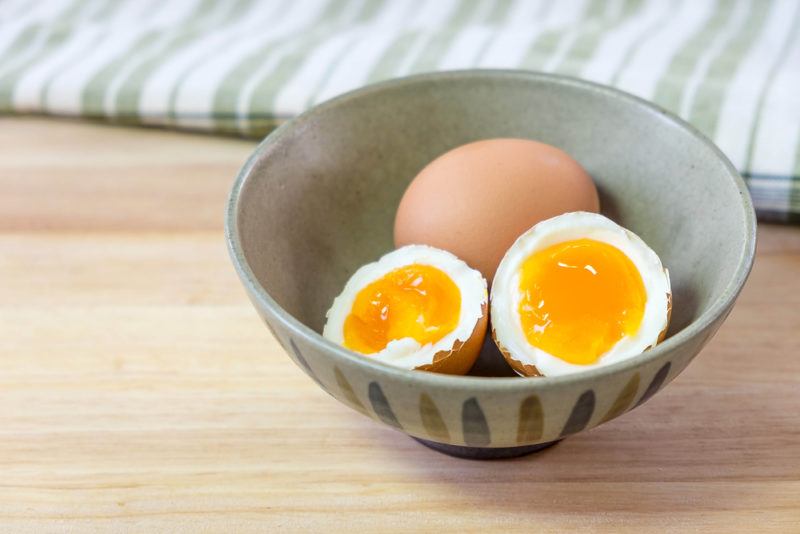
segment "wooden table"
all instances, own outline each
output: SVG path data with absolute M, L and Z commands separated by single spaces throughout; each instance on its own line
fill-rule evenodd
M 478 462 L 445 457 L 344 407 L 321 391 L 281 351 L 248 302 L 228 260 L 222 233 L 223 208 L 231 181 L 255 143 L 196 135 L 32 118 L 2 118 L 0 130 L 0 531 L 108 530 L 154 532 L 318 530 L 490 530 L 557 531 L 587 527 L 607 531 L 678 530 L 800 532 L 800 227 L 761 226 L 756 266 L 736 308 L 715 339 L 679 378 L 644 407 L 537 455 L 510 461 Z

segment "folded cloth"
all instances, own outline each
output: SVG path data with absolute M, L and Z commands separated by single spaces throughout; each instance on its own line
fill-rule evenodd
M 557 72 L 616 86 L 675 112 L 713 139 L 747 178 L 760 218 L 800 222 L 800 1 L 785 0 L 271 0 L 0 0 L 0 112 L 30 112 L 97 117 L 132 124 L 150 124 L 261 137 L 277 124 L 316 103 L 371 82 L 418 72 L 471 68 L 515 68 Z

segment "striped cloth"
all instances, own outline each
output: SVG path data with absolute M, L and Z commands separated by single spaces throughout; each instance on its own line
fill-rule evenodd
M 685 118 L 715 140 L 747 178 L 761 219 L 800 220 L 800 2 L 793 0 L 335 0 L 0 0 L 0 112 L 35 112 L 103 118 L 126 123 L 160 125 L 260 137 L 280 122 L 323 100 L 367 83 L 418 72 L 479 67 L 516 68 L 560 72 L 615 86 L 651 100 Z

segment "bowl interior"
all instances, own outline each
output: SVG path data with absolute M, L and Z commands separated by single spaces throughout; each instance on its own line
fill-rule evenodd
M 600 192 L 603 213 L 641 236 L 659 255 L 671 274 L 674 301 L 670 335 L 688 326 L 721 295 L 743 260 L 749 228 L 748 212 L 732 170 L 711 146 L 699 140 L 695 134 L 663 113 L 631 97 L 573 80 L 532 74 L 475 72 L 414 78 L 366 89 L 340 98 L 315 109 L 281 129 L 262 145 L 242 185 L 236 215 L 243 254 L 258 281 L 283 309 L 317 332 L 322 332 L 326 311 L 351 274 L 359 267 L 392 249 L 393 218 L 402 193 L 418 171 L 435 157 L 452 148 L 474 140 L 498 137 L 532 138 L 561 148 L 577 159 L 593 177 Z

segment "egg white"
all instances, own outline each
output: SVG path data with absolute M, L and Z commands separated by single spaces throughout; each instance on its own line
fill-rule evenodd
M 326 314 L 327 321 L 323 331 L 324 337 L 340 345 L 344 344 L 344 322 L 351 311 L 357 294 L 366 286 L 396 269 L 412 264 L 420 264 L 436 267 L 449 276 L 461 293 L 461 307 L 458 323 L 454 330 L 436 342 L 423 345 L 411 337 L 390 341 L 384 349 L 368 356 L 390 364 L 409 369 L 432 363 L 434 356 L 439 352 L 452 349 L 456 344 L 464 343 L 469 340 L 478 321 L 484 314 L 484 307 L 488 300 L 487 283 L 480 273 L 449 252 L 425 245 L 408 245 L 388 253 L 375 262 L 363 266 L 353 274 Z
M 668 274 L 655 252 L 644 243 L 637 235 L 599 214 L 586 212 L 571 212 L 540 222 L 517 239 L 502 259 L 493 281 L 491 299 L 491 318 L 495 339 L 507 356 L 527 365 L 534 365 L 544 376 L 556 376 L 582 371 L 604 365 L 608 365 L 639 354 L 658 343 L 660 334 L 666 329 L 669 319 L 670 282 Z M 531 345 L 525 335 L 518 310 L 521 297 L 519 287 L 521 266 L 526 259 L 537 251 L 562 242 L 583 238 L 596 240 L 612 245 L 624 253 L 637 268 L 642 278 L 647 296 L 642 322 L 636 334 L 622 338 L 593 364 L 579 365 L 569 363 L 545 351 Z

